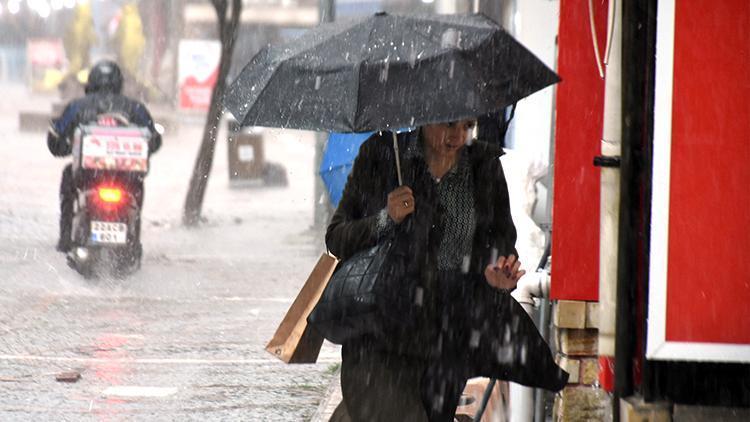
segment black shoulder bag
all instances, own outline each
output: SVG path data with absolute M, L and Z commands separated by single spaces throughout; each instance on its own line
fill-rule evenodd
M 339 265 L 322 294 L 320 299 L 308 317 L 308 322 L 319 331 L 322 336 L 333 343 L 341 344 L 364 335 L 371 335 L 377 337 L 387 337 L 396 330 L 407 328 L 414 320 L 414 314 L 420 301 L 421 292 L 415 278 L 406 276 L 406 261 L 408 257 L 393 246 L 399 241 L 399 231 L 395 229 L 394 233 L 380 240 L 378 244 L 355 254 Z M 396 134 L 393 133 L 394 148 L 399 186 L 403 183 L 402 179 Z

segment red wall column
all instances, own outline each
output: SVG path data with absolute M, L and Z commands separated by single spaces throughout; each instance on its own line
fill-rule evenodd
M 558 72 L 562 79 L 557 91 L 555 142 L 551 294 L 552 299 L 597 301 L 599 282 L 599 233 L 600 181 L 599 170 L 592 165 L 593 157 L 600 154 L 604 93 L 604 81 L 598 71 L 591 34 L 588 2 L 583 0 L 561 0 L 558 45 Z M 593 1 L 600 57 L 604 58 L 608 1 Z

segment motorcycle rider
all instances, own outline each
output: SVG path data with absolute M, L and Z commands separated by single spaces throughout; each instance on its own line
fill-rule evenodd
M 90 71 L 85 89 L 85 96 L 70 102 L 57 119 L 53 119 L 49 128 L 47 142 L 49 151 L 56 157 L 63 157 L 72 154 L 72 139 L 77 126 L 88 124 L 96 124 L 103 115 L 116 119 L 120 124 L 129 124 L 148 128 L 152 134 L 149 144 L 149 153 L 155 153 L 161 146 L 161 135 L 156 129 L 150 113 L 144 105 L 121 94 L 123 82 L 123 76 L 117 64 L 107 59 L 97 63 Z M 73 179 L 72 164 L 68 164 L 63 171 L 60 189 L 60 236 L 57 246 L 57 251 L 66 252 L 72 247 L 71 235 L 76 183 Z M 143 175 L 130 177 L 128 184 L 133 187 L 140 207 L 143 202 Z

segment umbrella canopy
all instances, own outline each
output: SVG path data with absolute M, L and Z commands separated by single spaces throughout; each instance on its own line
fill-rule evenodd
M 480 14 L 462 15 L 401 16 L 379 13 L 366 19 L 322 25 L 284 45 L 264 48 L 254 57 L 228 89 L 223 103 L 243 126 L 261 126 L 341 132 L 363 132 L 457 120 L 474 117 L 498 110 L 558 81 L 558 76 L 490 19 Z

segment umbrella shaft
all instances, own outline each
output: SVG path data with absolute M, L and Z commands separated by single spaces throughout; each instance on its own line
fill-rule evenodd
M 393 145 L 395 156 L 395 160 L 399 186 L 403 186 L 402 174 L 401 170 L 399 150 L 396 131 L 392 132 L 393 140 Z

